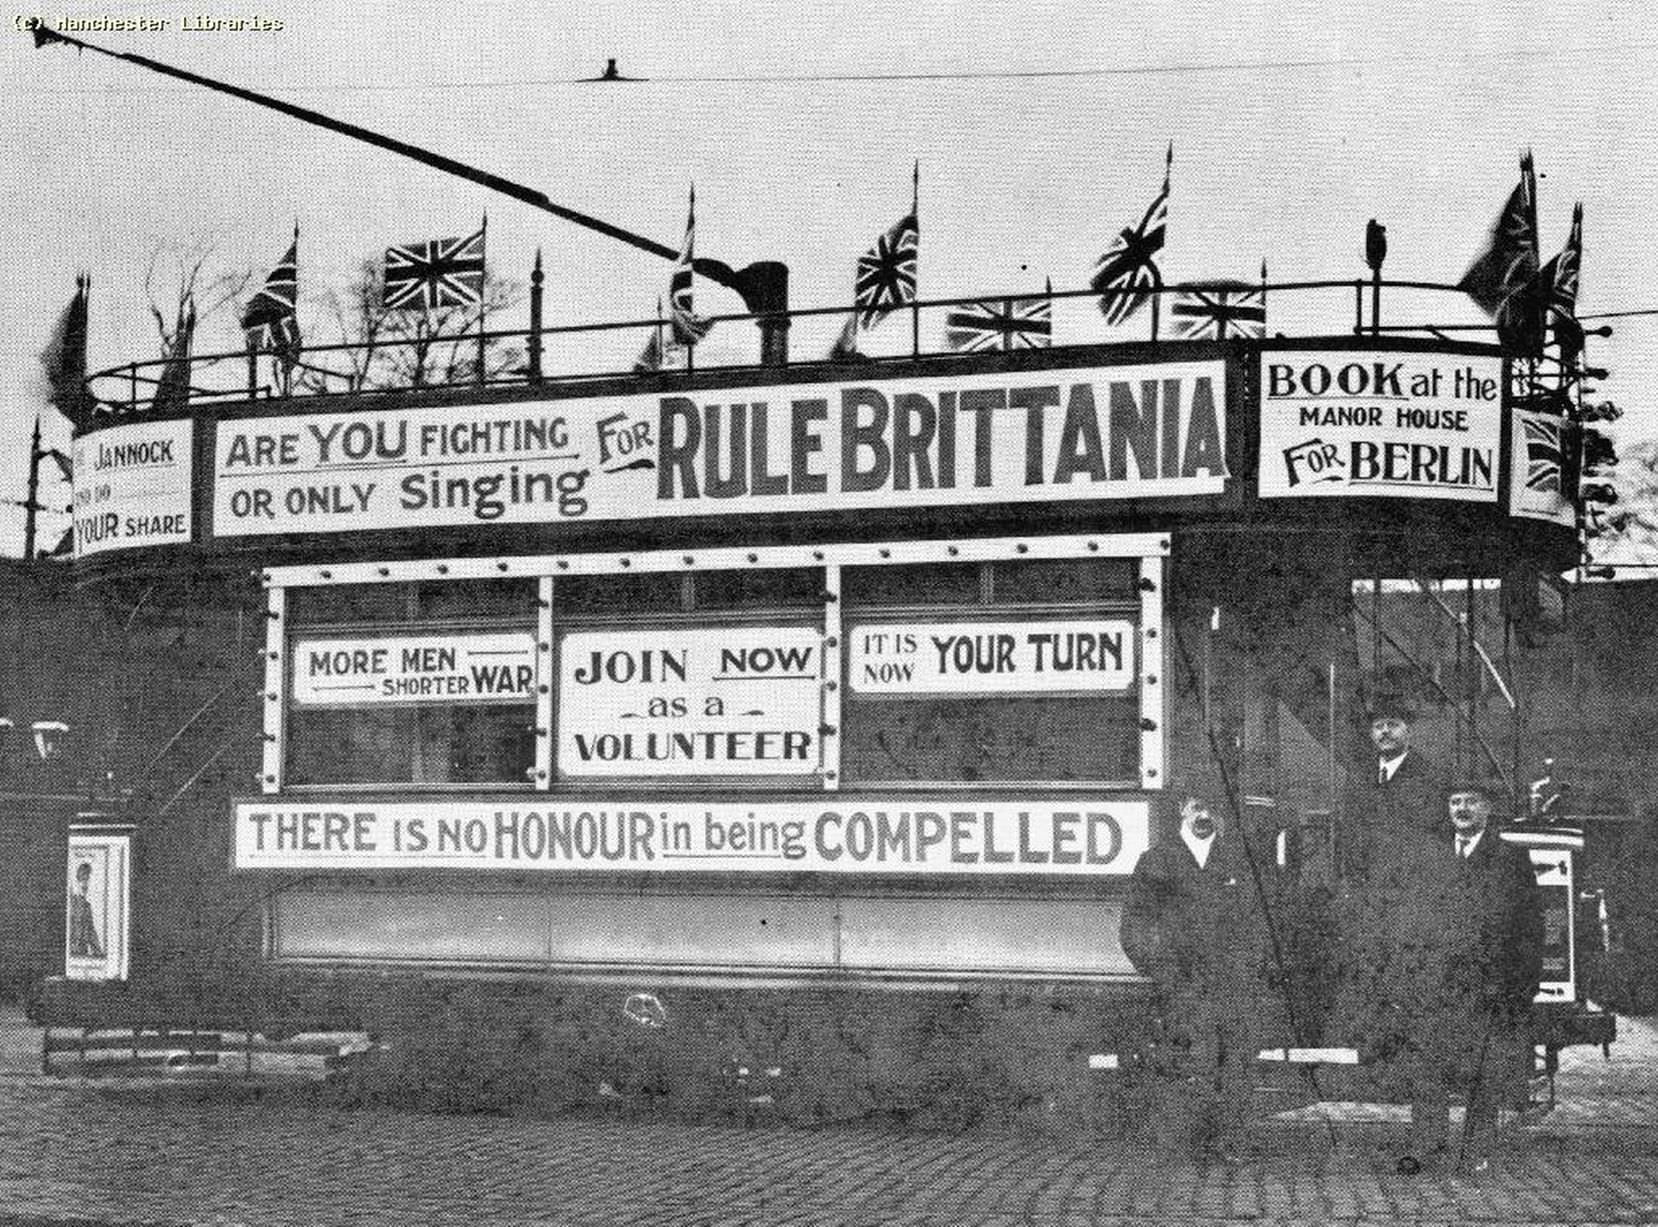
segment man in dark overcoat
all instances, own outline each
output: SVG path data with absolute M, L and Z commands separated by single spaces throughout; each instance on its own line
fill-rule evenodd
M 1254 1063 L 1261 1046 L 1261 1022 L 1269 964 L 1266 920 L 1258 876 L 1271 866 L 1251 865 L 1242 832 L 1234 830 L 1215 786 L 1194 782 L 1169 794 L 1180 805 L 1178 827 L 1166 830 L 1138 861 L 1131 877 L 1121 925 L 1122 946 L 1136 969 L 1153 982 L 1156 1004 L 1154 1075 L 1157 1080 L 1156 1131 L 1164 1145 L 1189 1147 L 1199 1154 L 1225 1154 L 1241 1143 L 1253 1085 Z
M 1462 779 L 1448 788 L 1443 806 L 1445 837 L 1403 842 L 1389 858 L 1382 876 L 1400 888 L 1391 925 L 1394 1049 L 1410 1090 L 1411 1150 L 1399 1166 L 1407 1172 L 1451 1161 L 1470 1171 L 1486 1167 L 1495 1144 L 1499 1105 L 1505 1093 L 1530 1071 L 1529 1011 L 1541 970 L 1543 920 L 1530 858 L 1523 848 L 1502 841 L 1492 814 L 1501 790 L 1492 782 Z M 1448 1140 L 1451 1092 L 1465 1092 L 1468 1105 L 1463 1139 L 1453 1151 Z

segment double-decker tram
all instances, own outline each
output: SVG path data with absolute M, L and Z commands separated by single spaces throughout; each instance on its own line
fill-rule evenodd
M 1530 395 L 1536 368 L 1489 345 L 1384 329 L 1363 317 L 1272 339 L 1173 340 L 789 362 L 773 315 L 762 361 L 628 373 L 591 326 L 516 334 L 532 360 L 509 378 L 349 390 L 325 378 L 261 382 L 260 359 L 198 364 L 187 398 L 157 412 L 138 391 L 160 374 L 134 365 L 91 380 L 100 408 L 75 439 L 76 577 L 103 620 L 85 648 L 98 662 L 78 720 L 110 760 L 102 794 L 71 832 L 70 860 L 93 864 L 101 959 L 83 942 L 33 1008 L 52 1027 L 173 1026 L 263 1034 L 361 1027 L 393 1046 L 445 1026 L 546 1025 L 535 1060 L 680 1034 L 784 1085 L 889 1076 L 919 1101 L 946 1086 L 912 1071 L 972 1067 L 977 1084 L 1072 1088 L 1138 1042 L 1147 990 L 1118 941 L 1127 878 L 1145 849 L 1171 834 L 1167 782 L 1197 767 L 1222 781 L 1284 927 L 1285 1047 L 1339 1048 L 1327 967 L 1355 786 L 1372 770 L 1363 703 L 1380 675 L 1408 676 L 1424 702 L 1417 739 L 1440 763 L 1499 768 L 1512 782 L 1533 763 L 1502 643 L 1527 606 L 1515 594 L 1577 563 L 1577 516 L 1568 482 L 1527 482 L 1542 439 L 1569 469 L 1571 407 Z M 1610 1035 L 1571 979 L 1571 834 L 1515 822 L 1559 895 L 1538 1034 L 1549 1047 Z M 1438 602 L 1458 628 L 1453 655 L 1424 660 L 1391 611 Z

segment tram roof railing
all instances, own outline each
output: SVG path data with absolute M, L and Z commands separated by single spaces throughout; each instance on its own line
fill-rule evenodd
M 415 390 L 499 388 L 717 370 L 780 369 L 749 352 L 733 359 L 730 345 L 692 344 L 680 348 L 675 364 L 644 368 L 624 357 L 672 328 L 667 318 L 552 325 L 531 329 L 481 329 L 305 346 L 291 364 L 266 351 L 232 350 L 190 356 L 182 378 L 171 358 L 131 362 L 94 372 L 85 381 L 96 407 L 86 428 L 160 411 L 170 416 L 211 404 L 400 394 Z M 1053 348 L 1228 338 L 1218 335 L 1171 335 L 1162 318 L 1161 304 L 1175 296 L 1197 292 L 1264 295 L 1269 305 L 1287 296 L 1352 295 L 1352 315 L 1333 334 L 1328 307 L 1317 314 L 1318 325 L 1286 331 L 1268 316 L 1272 339 L 1341 335 L 1426 337 L 1443 341 L 1494 342 L 1496 330 L 1490 322 L 1384 323 L 1380 320 L 1381 291 L 1417 291 L 1466 299 L 1459 287 L 1431 282 L 1362 278 L 1248 283 L 1235 280 L 1191 281 L 1146 291 L 1153 303 L 1135 318 L 1147 321 L 1144 336 L 1117 334 L 1064 343 Z M 922 300 L 889 309 L 887 315 L 911 316 L 910 343 L 899 351 L 790 359 L 788 367 L 840 363 L 856 366 L 971 353 L 961 347 L 923 348 L 920 319 L 962 307 L 1101 298 L 1101 292 L 1092 289 L 1006 292 Z M 739 313 L 701 317 L 708 325 L 844 320 L 859 308 L 842 305 L 769 314 Z M 178 397 L 158 408 L 155 401 L 166 377 Z M 549 361 L 548 350 L 580 343 L 565 362 Z M 594 337 L 617 338 L 611 345 L 592 345 Z M 1010 345 L 979 347 L 976 352 L 998 352 Z

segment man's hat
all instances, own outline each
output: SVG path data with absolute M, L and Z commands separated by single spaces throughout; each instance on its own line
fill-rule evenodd
M 1191 767 L 1170 773 L 1168 781 L 1168 795 L 1178 805 L 1190 797 L 1200 798 L 1212 806 L 1224 805 L 1226 790 L 1219 774 L 1204 765 Z
M 1447 799 L 1454 794 L 1476 792 L 1481 794 L 1496 807 L 1506 806 L 1512 799 L 1511 788 L 1506 780 L 1490 774 L 1477 772 L 1466 772 L 1449 777 L 1445 787 L 1445 795 Z
M 1407 672 L 1388 665 L 1367 680 L 1365 704 L 1368 717 L 1373 720 L 1385 717 L 1395 717 L 1411 722 L 1417 717 L 1419 706 L 1414 678 Z

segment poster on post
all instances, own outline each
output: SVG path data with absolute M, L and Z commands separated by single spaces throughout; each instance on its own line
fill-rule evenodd
M 68 837 L 66 914 L 65 919 L 65 977 L 80 980 L 126 980 L 129 969 L 131 827 L 72 825 Z

